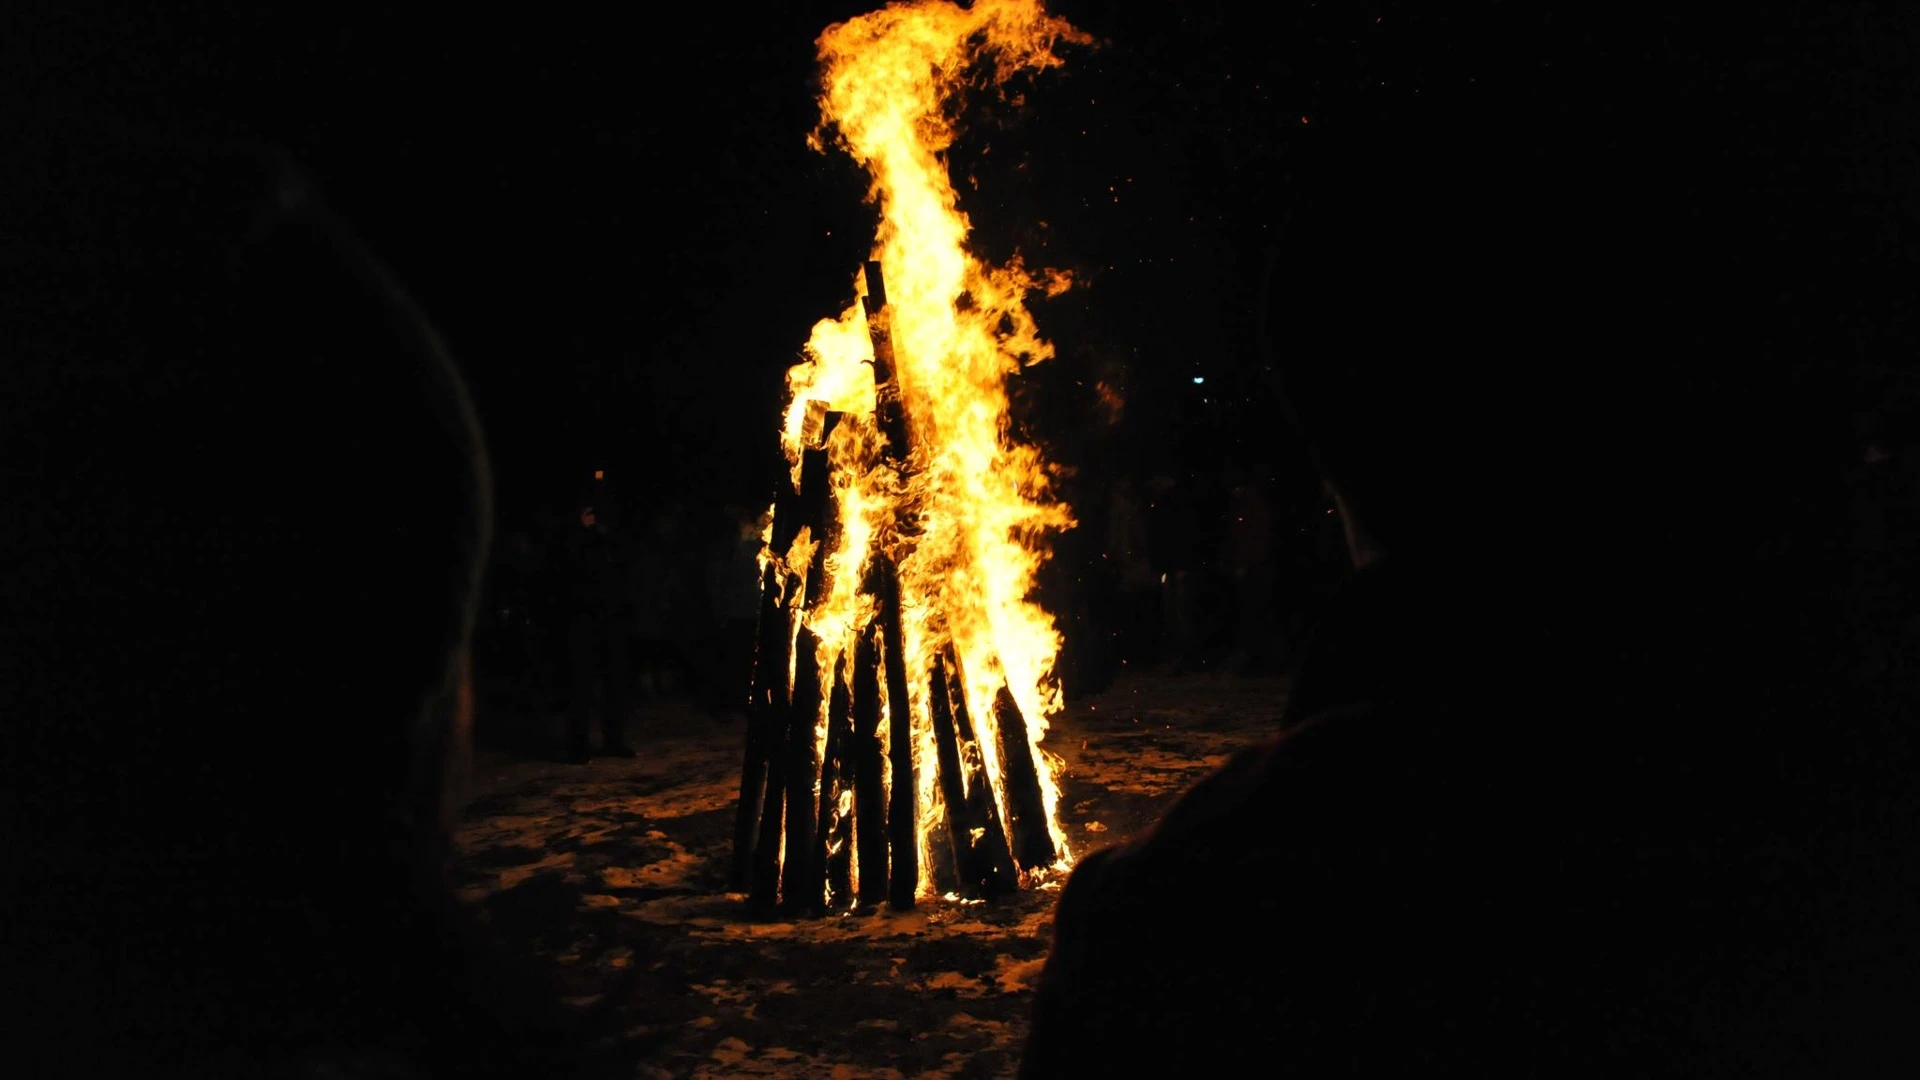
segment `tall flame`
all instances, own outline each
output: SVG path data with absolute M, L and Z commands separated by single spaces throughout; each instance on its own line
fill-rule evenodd
M 934 761 L 934 734 L 926 692 L 935 657 L 950 645 L 965 681 L 961 689 L 1002 820 L 1009 820 L 994 703 L 1004 683 L 1026 720 L 1027 746 L 1037 770 L 1059 870 L 1071 862 L 1058 821 L 1057 759 L 1039 745 L 1063 704 L 1054 668 L 1062 641 L 1053 618 L 1032 597 L 1048 534 L 1074 524 L 1037 449 L 1017 439 L 1009 424 L 1007 378 L 1053 354 L 1023 303 L 1034 289 L 1054 295 L 1070 285 L 1065 274 L 985 264 L 967 248 L 970 225 L 946 170 L 955 113 L 970 78 L 998 89 L 1019 72 L 1057 67 L 1056 45 L 1089 39 L 1034 0 L 980 0 L 969 7 L 933 0 L 899 3 L 829 28 L 816 40 L 822 65 L 821 122 L 810 141 L 817 151 L 832 145 L 851 155 L 871 176 L 869 198 L 881 212 L 872 258 L 879 263 L 907 444 L 889 464 L 884 426 L 877 422 L 873 336 L 863 301 L 869 290 L 864 274 L 855 276 L 853 303 L 838 317 L 815 324 L 800 364 L 789 370 L 783 444 L 798 482 L 811 401 L 846 415 L 827 440 L 840 531 L 826 560 L 826 593 L 804 618 L 830 657 L 850 658 L 855 634 L 872 614 L 860 571 L 874 551 L 897 560 L 910 702 L 887 702 L 886 725 L 910 717 L 918 761 Z M 919 769 L 922 847 L 944 813 L 932 767 Z M 919 891 L 932 888 L 924 857 Z M 816 738 L 824 746 L 827 724 L 823 710 Z M 792 556 L 789 569 L 804 573 L 805 561 Z

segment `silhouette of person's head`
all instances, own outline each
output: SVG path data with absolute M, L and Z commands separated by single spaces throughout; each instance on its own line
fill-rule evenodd
M 23 902 L 9 921 L 29 945 L 14 971 L 32 986 L 37 1029 L 68 1058 L 195 1074 L 274 1075 L 300 1061 L 438 1060 L 453 1045 L 480 1060 L 511 1062 L 463 994 L 464 942 L 442 874 L 462 787 L 468 725 L 468 645 L 492 513 L 483 438 L 458 373 L 409 296 L 319 199 L 314 183 L 272 150 L 74 140 L 61 152 L 30 157 L 44 181 L 18 210 L 39 223 L 32 255 L 44 272 L 10 296 L 9 327 L 18 332 L 35 463 L 9 487 L 33 511 L 20 622 L 7 642 L 8 686 L 28 699 L 9 709 L 8 798 L 17 803 Z

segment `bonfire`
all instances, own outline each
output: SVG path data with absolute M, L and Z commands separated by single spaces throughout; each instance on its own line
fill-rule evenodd
M 1035 0 L 979 0 L 968 8 L 942 2 L 900 3 L 828 28 L 819 38 L 822 117 L 812 147 L 848 153 L 868 174 L 879 223 L 869 260 L 854 273 L 849 307 L 814 326 L 801 363 L 790 369 L 780 440 L 789 469 L 777 488 L 762 551 L 762 604 L 735 840 L 734 885 L 756 909 L 816 913 L 884 903 L 903 909 L 926 897 L 976 900 L 1057 880 L 1073 861 L 1058 819 L 1058 759 L 1044 748 L 1048 722 L 1064 706 L 1054 667 L 1062 642 L 1054 619 L 1033 597 L 1051 537 L 1074 523 L 1040 451 L 1013 435 L 1006 381 L 1053 354 L 1024 304 L 1030 293 L 1056 294 L 1070 285 L 1065 274 L 983 262 L 968 247 L 969 224 L 947 171 L 955 117 L 967 90 L 1003 90 L 1017 74 L 1058 66 L 1057 47 L 1088 39 Z

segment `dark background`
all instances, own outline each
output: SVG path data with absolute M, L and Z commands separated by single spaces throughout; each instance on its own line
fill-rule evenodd
M 472 6 L 18 5 L 4 34 L 11 114 L 44 139 L 253 139 L 280 145 L 302 162 L 439 325 L 472 385 L 492 452 L 503 534 L 570 513 L 596 468 L 640 508 L 683 501 L 709 524 L 725 504 L 767 504 L 785 368 L 798 360 L 811 323 L 842 311 L 873 232 L 865 178 L 844 155 L 806 146 L 816 122 L 814 39 L 824 27 L 875 5 L 803 3 L 756 8 L 603 6 L 556 13 Z M 1108 478 L 1217 473 L 1231 462 L 1270 470 L 1289 531 L 1326 512 L 1301 449 L 1281 422 L 1255 337 L 1262 267 L 1287 218 L 1295 162 L 1363 87 L 1425 76 L 1362 43 L 1406 5 L 1271 5 L 1254 15 L 1231 3 L 1074 3 L 1052 6 L 1099 43 L 1062 47 L 1065 67 L 1018 82 L 1019 106 L 982 93 L 969 100 L 952 165 L 981 255 L 1071 270 L 1077 287 L 1031 307 L 1059 355 L 1017 380 L 1016 420 L 1068 473 L 1064 489 L 1085 524 L 1060 546 L 1064 578 L 1095 556 Z M 1847 205 L 1825 208 L 1857 258 L 1829 269 L 1858 333 L 1841 366 L 1852 420 L 1862 445 L 1912 442 L 1911 318 L 1920 178 L 1912 18 L 1887 5 L 1838 6 L 1750 40 L 1808 88 L 1792 126 L 1831 138 L 1808 156 L 1837 166 Z M 1496 37 L 1477 43 L 1494 63 L 1515 46 Z
M 815 320 L 840 312 L 872 235 L 864 178 L 844 155 L 806 147 L 816 121 L 814 37 L 872 4 L 781 4 L 751 11 L 693 6 L 665 18 L 615 5 L 554 14 L 448 6 L 201 5 L 119 10 L 84 4 L 22 4 L 6 36 L 19 116 L 58 130 L 268 138 L 300 158 L 439 322 L 473 382 L 494 445 L 504 512 L 522 513 L 604 463 L 654 484 L 761 499 L 782 379 Z M 1397 5 L 1278 5 L 1255 17 L 1228 3 L 1052 4 L 1102 43 L 1062 49 L 1067 65 L 1024 82 L 1024 108 L 975 94 L 952 158 L 981 253 L 1073 270 L 1080 286 L 1034 308 L 1060 359 L 1029 378 L 1048 412 L 1036 431 L 1068 465 L 1085 458 L 1101 380 L 1123 392 L 1129 446 L 1283 458 L 1253 373 L 1252 289 L 1286 210 L 1290 167 L 1319 111 L 1334 110 L 1366 76 L 1353 59 L 1374 18 L 1399 18 Z M 1915 214 L 1916 148 L 1911 19 L 1872 4 L 1807 18 L 1793 49 L 1810 63 L 1833 64 L 1831 100 L 1806 100 L 1808 111 L 1832 110 L 1832 154 L 1850 160 L 1860 216 Z M 1913 235 L 1876 236 L 1878 268 L 1861 268 L 1861 307 L 1892 310 L 1913 260 Z M 1177 422 L 1191 411 L 1210 415 L 1209 425 Z
M 78 134 L 263 138 L 288 148 L 424 304 L 472 381 L 492 445 L 505 518 L 573 499 L 582 477 L 598 466 L 647 489 L 763 501 L 785 368 L 797 360 L 812 322 L 842 311 L 873 234 L 864 177 L 845 155 L 805 145 L 816 122 L 814 36 L 871 4 L 788 4 L 747 13 L 719 7 L 680 10 L 669 20 L 614 5 L 565 15 L 424 6 L 382 12 L 297 5 L 254 10 L 216 5 L 106 13 L 83 5 L 44 5 L 8 34 L 13 70 L 30 74 L 17 104 L 29 121 Z M 1268 47 L 1293 36 L 1280 27 L 1251 40 L 1225 25 L 1226 4 L 1067 5 L 1058 9 L 1106 44 L 1063 48 L 1067 66 L 1027 81 L 1024 109 L 975 95 L 953 166 L 983 255 L 1073 270 L 1079 287 L 1034 309 L 1060 357 L 1030 376 L 1032 431 L 1071 466 L 1101 437 L 1100 381 L 1124 400 L 1125 445 L 1173 452 L 1195 437 L 1234 443 L 1253 419 L 1257 455 L 1274 457 L 1250 363 L 1249 293 L 1279 208 L 1286 136 L 1311 110 L 1314 90 Z M 1219 414 L 1209 426 L 1177 423 L 1189 410 Z
M 208 295 L 169 319 L 170 268 L 207 262 L 188 221 L 157 230 L 172 241 L 142 252 L 96 223 L 169 214 L 181 177 L 102 176 L 74 200 L 58 188 L 107 147 L 265 142 L 295 157 L 431 315 L 472 385 L 498 484 L 499 550 L 570 515 L 597 468 L 643 513 L 680 502 L 711 527 L 728 504 L 767 504 L 783 380 L 815 321 L 841 312 L 873 233 L 863 176 L 840 154 L 813 152 L 815 36 L 862 5 L 520 7 L 76 3 L 9 4 L 0 18 L 0 494 L 0 693 L 6 694 L 5 788 L 39 797 L 21 863 L 107 874 L 133 898 L 154 893 L 146 871 L 207 863 L 250 874 L 264 838 L 300 855 L 386 823 L 397 728 L 375 691 L 420 673 L 387 663 L 384 644 L 417 637 L 394 613 L 437 550 L 391 537 L 414 475 L 431 482 L 443 460 L 422 455 L 412 476 L 386 476 L 385 439 L 363 439 L 351 476 L 330 455 L 328 420 L 400 430 L 407 403 L 290 374 L 237 362 L 229 328 L 199 325 L 227 299 Z M 1528 62 L 1502 11 L 1580 29 L 1531 5 L 1469 4 L 1483 33 L 1386 35 L 1420 4 L 1061 3 L 1054 9 L 1101 41 L 1014 88 L 1025 104 L 973 98 L 951 159 L 981 255 L 1070 270 L 1079 286 L 1032 309 L 1059 355 L 1017 380 L 1015 421 L 1065 469 L 1064 493 L 1084 523 L 1064 539 L 1044 586 L 1073 652 L 1091 639 L 1083 579 L 1104 551 L 1107 481 L 1171 476 L 1194 501 L 1175 514 L 1201 548 L 1225 525 L 1219 482 L 1231 465 L 1270 469 L 1283 535 L 1325 539 L 1328 510 L 1284 421 L 1257 342 L 1262 266 L 1284 236 L 1300 164 L 1371 94 Z M 1680 521 L 1630 521 L 1662 565 L 1635 616 L 1578 636 L 1603 662 L 1651 639 L 1634 709 L 1630 750 L 1663 755 L 1687 719 L 1760 755 L 1826 760 L 1793 737 L 1744 741 L 1754 719 L 1790 736 L 1826 723 L 1871 733 L 1829 753 L 1872 755 L 1809 804 L 1840 813 L 1862 773 L 1908 791 L 1920 637 L 1912 538 L 1920 532 L 1920 408 L 1911 307 L 1920 283 L 1920 37 L 1908 6 L 1854 2 L 1767 23 L 1693 21 L 1754 85 L 1788 87 L 1750 115 L 1757 155 L 1780 151 L 1780 191 L 1743 194 L 1767 234 L 1799 237 L 1811 261 L 1777 258 L 1808 310 L 1807 394 L 1783 409 L 1778 376 L 1743 378 L 1741 355 L 1715 356 L 1685 408 L 1700 408 L 1705 455 L 1672 473 L 1705 494 Z M 1530 542 L 1525 500 L 1474 477 L 1457 526 L 1493 547 Z M 44 969 L 74 984 L 87 1021 L 117 1022 L 68 950 L 51 944 Z M 228 892 L 211 877 L 178 894 L 184 908 L 220 892 L 272 923 L 285 905 L 274 889 Z M 1337 537 L 1279 560 L 1284 574 L 1327 574 L 1343 565 Z M 46 891 L 46 909 L 88 921 L 104 904 L 70 883 Z M 359 910 L 359 870 L 309 874 L 292 858 L 287 880 L 339 883 L 341 911 Z M 1573 399 L 1608 373 L 1543 370 L 1530 384 Z M 121 1003 L 172 1004 L 170 963 L 153 982 L 124 981 Z M 194 924 L 252 963 L 255 940 L 194 909 Z M 1745 502 L 1757 527 L 1698 528 L 1713 505 Z M 1671 652 L 1692 711 L 1654 682 Z M 563 660 L 548 637 L 549 701 L 564 699 Z M 1666 24 L 1625 25 L 1650 50 L 1668 44 Z M 125 939 L 85 926 L 74 935 L 118 956 Z M 1463 678 L 1503 677 L 1501 657 L 1475 657 Z M 444 596 L 424 587 L 413 603 L 444 622 Z M 1691 490 L 1655 492 L 1655 508 L 1688 509 Z M 206 366 L 166 347 L 218 342 Z M 1588 268 L 1591 281 L 1637 271 L 1629 261 Z M 1863 794 L 1850 812 L 1867 821 L 1880 805 Z M 281 474 L 261 449 L 300 458 Z M 219 395 L 258 395 L 234 410 Z

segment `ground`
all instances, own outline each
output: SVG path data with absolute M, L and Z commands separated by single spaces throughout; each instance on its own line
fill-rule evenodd
M 1056 887 L 1031 890 L 986 904 L 925 900 L 909 913 L 880 909 L 815 919 L 749 920 L 742 895 L 727 893 L 732 829 L 745 730 L 743 717 L 712 715 L 688 703 L 660 699 L 643 704 L 630 731 L 640 756 L 571 765 L 483 749 L 476 757 L 475 792 L 459 835 L 455 869 L 462 896 L 512 943 L 558 963 L 580 1005 L 613 992 L 628 1029 L 659 1040 L 641 1076 L 879 1078 L 1012 1076 L 1026 1029 L 1032 988 L 1049 943 Z M 1073 855 L 1124 840 L 1155 819 L 1183 788 L 1236 750 L 1272 732 L 1287 694 L 1284 679 L 1192 674 L 1126 677 L 1056 716 L 1046 742 L 1064 761 L 1062 816 Z

